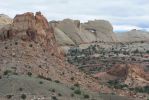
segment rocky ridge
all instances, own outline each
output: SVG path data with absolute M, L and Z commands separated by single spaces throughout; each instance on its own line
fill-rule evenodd
M 99 20 L 89 21 L 85 23 L 80 23 L 80 21 L 78 20 L 65 19 L 62 21 L 51 21 L 50 24 L 51 25 L 53 26 L 56 39 L 61 46 L 71 45 L 82 44 L 90 43 L 98 41 L 113 42 L 117 42 L 118 40 L 117 36 L 116 35 L 113 31 L 113 28 L 111 24 L 107 21 L 103 20 Z
M 119 38 L 121 42 L 135 42 L 138 41 L 136 42 L 144 41 L 145 41 L 145 42 L 149 40 L 149 33 L 148 32 L 134 29 L 133 30 L 123 33 L 122 32 L 120 36 L 119 34 Z

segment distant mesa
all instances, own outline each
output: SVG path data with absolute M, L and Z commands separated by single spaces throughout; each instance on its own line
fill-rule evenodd
M 120 33 L 122 34 L 119 36 L 120 41 L 123 42 L 129 42 L 142 41 L 149 41 L 149 32 L 139 30 L 135 29 L 132 30 L 124 33 Z

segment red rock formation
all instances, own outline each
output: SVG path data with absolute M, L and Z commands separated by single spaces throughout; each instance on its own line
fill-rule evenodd
M 109 74 L 114 76 L 123 77 L 127 77 L 128 75 L 128 74 L 132 76 L 130 77 L 134 77 L 134 78 L 138 76 L 142 78 L 144 78 L 144 79 L 149 81 L 149 77 L 148 76 L 149 74 L 145 72 L 143 68 L 142 69 L 141 65 L 135 64 L 119 64 L 121 65 L 116 65 L 113 67 L 108 71 L 106 72 Z
M 108 72 L 107 70 L 107 74 L 121 78 L 123 78 L 125 83 L 125 84 L 129 85 L 133 87 L 142 86 L 147 86 L 145 85 L 149 84 L 149 73 L 144 71 L 143 67 L 140 66 L 142 65 L 136 64 L 119 64 L 121 65 L 117 65 L 109 70 Z
M 19 15 L 16 15 L 14 19 L 13 18 L 13 23 L 11 24 L 9 28 L 5 28 L 1 30 L 2 35 L 1 36 L 0 35 L 1 39 L 6 39 L 11 37 L 15 35 L 19 36 L 20 37 L 25 40 L 27 39 L 40 41 L 44 41 L 46 38 L 46 40 L 50 40 L 52 39 L 54 35 L 53 36 L 53 31 L 52 27 L 49 26 L 48 22 L 45 17 L 40 13 L 42 12 L 36 12 L 35 16 L 33 13 L 29 12 Z

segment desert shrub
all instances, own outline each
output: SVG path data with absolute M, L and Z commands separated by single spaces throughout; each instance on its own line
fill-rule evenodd
M 128 85 L 119 83 L 117 80 L 110 80 L 109 82 L 108 80 L 108 85 L 109 83 L 110 87 L 113 87 L 117 89 L 122 89 L 126 87 L 127 89 L 128 87 Z
M 0 79 L 2 79 L 2 76 L 0 76 Z
M 58 80 L 53 81 L 56 83 L 60 83 L 60 81 Z
M 55 89 L 50 90 L 53 92 L 55 92 Z
M 23 88 L 19 88 L 19 91 L 23 91 Z
M 81 86 L 77 83 L 75 83 L 74 86 L 79 87 Z
M 144 93 L 148 93 L 149 95 L 149 86 L 145 86 L 143 87 L 138 87 L 134 88 L 134 91 L 137 92 Z
M 29 72 L 26 74 L 30 77 L 33 75 L 31 74 L 33 73 Z
M 13 95 L 7 95 L 7 97 L 6 95 L 7 99 L 11 99 Z
M 71 80 L 74 81 L 74 77 L 71 77 Z
M 62 96 L 62 94 L 60 93 L 58 93 L 58 96 Z
M 87 94 L 84 94 L 84 98 L 86 99 L 91 97 Z
M 5 70 L 3 74 L 4 75 L 9 75 L 7 74 L 12 73 L 12 71 L 10 70 Z
M 26 95 L 24 94 L 22 94 L 21 97 L 22 99 L 26 99 Z
M 41 81 L 39 81 L 39 84 L 43 84 L 43 82 Z
M 40 65 L 37 67 L 41 68 L 43 66 Z
M 145 52 L 149 54 L 149 50 L 148 50 Z
M 72 92 L 71 97 L 74 97 L 74 94 Z
M 31 45 L 30 43 L 29 47 L 33 47 L 32 43 Z
M 5 47 L 5 49 L 8 49 L 8 47 Z
M 54 53 L 52 53 L 51 56 L 54 56 Z
M 75 88 L 73 87 L 70 88 L 71 90 L 75 90 Z
M 18 73 L 17 72 L 13 72 L 13 75 L 18 75 Z
M 76 94 L 81 95 L 81 93 L 80 89 L 78 89 L 73 92 Z
M 15 45 L 18 45 L 18 42 L 15 42 Z
M 52 100 L 58 100 L 56 96 L 52 96 Z

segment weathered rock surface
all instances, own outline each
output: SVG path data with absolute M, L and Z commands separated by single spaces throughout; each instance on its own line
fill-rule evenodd
M 129 42 L 142 41 L 149 41 L 149 33 L 144 31 L 133 29 L 135 30 L 128 31 L 130 32 L 121 33 L 121 35 L 119 35 L 119 38 L 121 42 Z
M 114 42 L 118 41 L 116 34 L 113 32 L 113 28 L 111 24 L 107 21 L 101 20 L 88 21 L 87 23 L 79 23 L 81 22 L 77 20 L 65 19 L 63 21 L 55 22 L 50 22 L 54 28 L 55 30 L 55 35 L 56 33 L 55 37 L 58 38 L 59 41 L 57 42 L 61 45 L 66 45 L 70 44 L 71 45 L 78 44 L 89 43 L 97 41 Z M 62 38 L 58 37 L 61 36 Z M 63 31 L 63 35 L 62 33 Z M 57 31 L 58 30 L 60 31 Z
M 3 25 L 11 24 L 12 23 L 12 19 L 8 16 L 3 14 L 0 14 L 0 26 Z

